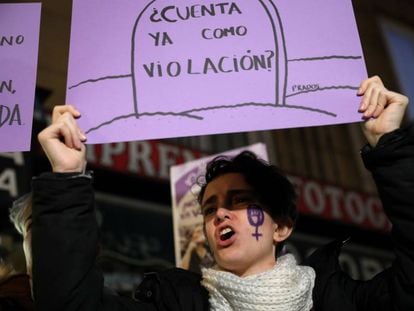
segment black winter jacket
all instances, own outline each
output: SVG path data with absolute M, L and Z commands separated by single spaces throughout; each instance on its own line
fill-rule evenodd
M 180 269 L 172 269 L 146 277 L 135 293 L 135 299 L 122 298 L 106 291 L 103 284 L 103 275 L 94 267 L 98 245 L 98 228 L 95 217 L 92 178 L 84 175 L 46 173 L 33 181 L 33 212 L 32 235 L 33 259 L 33 279 L 35 303 L 36 310 L 48 311 L 143 310 L 170 310 L 191 311 L 208 310 L 208 293 L 200 284 L 200 276 Z M 395 247 L 396 258 L 391 267 L 385 270 L 369 281 L 354 281 L 339 268 L 338 257 L 342 243 L 334 242 L 316 251 L 305 263 L 315 268 L 316 274 L 315 287 L 313 293 L 314 311 L 360 311 L 375 310 L 392 311 L 414 310 L 414 126 L 383 135 L 375 148 L 366 147 L 361 151 L 365 165 L 371 171 L 377 186 L 386 213 L 393 224 L 392 235 Z

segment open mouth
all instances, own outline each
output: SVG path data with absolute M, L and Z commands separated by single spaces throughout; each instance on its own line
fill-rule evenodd
M 220 239 L 221 241 L 225 241 L 231 238 L 235 233 L 230 227 L 225 227 L 227 228 L 223 228 L 220 232 Z

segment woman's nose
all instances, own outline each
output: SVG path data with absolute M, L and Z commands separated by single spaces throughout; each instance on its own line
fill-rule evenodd
M 225 220 L 226 219 L 230 219 L 230 212 L 227 208 L 223 207 L 219 207 L 217 210 L 216 214 L 216 218 L 219 223 Z

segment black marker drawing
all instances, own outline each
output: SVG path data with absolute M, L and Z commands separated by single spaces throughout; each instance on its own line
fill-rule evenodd
M 258 232 L 259 227 L 263 225 L 264 221 L 264 213 L 262 209 L 257 205 L 253 204 L 248 206 L 247 211 L 247 215 L 249 223 L 251 226 L 255 227 L 255 233 L 252 233 L 252 236 L 256 238 L 256 241 L 258 241 L 260 236 L 262 236 L 262 234 Z

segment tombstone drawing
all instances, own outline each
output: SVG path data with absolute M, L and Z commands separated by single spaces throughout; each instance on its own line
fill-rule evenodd
M 357 107 L 336 106 L 334 102 L 350 102 L 350 95 L 356 92 L 359 83 L 366 75 L 361 49 L 350 3 L 316 0 L 312 2 L 301 0 L 294 3 L 274 0 L 241 0 L 229 2 L 212 1 L 201 4 L 195 1 L 152 0 L 141 4 L 140 8 L 128 13 L 131 27 L 129 41 L 123 43 L 128 56 L 128 72 L 108 72 L 102 76 L 95 76 L 87 69 L 80 69 L 79 55 L 71 55 L 68 83 L 68 102 L 82 102 L 80 109 L 86 111 L 79 122 L 91 142 L 101 142 L 146 139 L 247 131 L 351 122 L 357 121 Z M 76 20 L 77 12 L 85 5 L 79 0 L 74 0 L 74 24 L 83 22 Z M 83 40 L 79 30 L 72 30 L 73 34 L 71 45 L 79 44 Z M 306 13 L 315 11 L 316 6 L 322 14 L 319 18 Z M 330 12 L 336 10 L 342 14 L 344 20 Z M 100 71 L 98 62 L 94 71 Z M 88 0 L 91 4 L 97 0 Z
M 222 5 L 214 4 L 198 5 L 198 1 L 186 1 L 184 8 L 176 5 L 170 0 L 158 0 L 150 3 L 141 13 L 135 22 L 133 34 L 133 46 L 131 56 L 135 112 L 137 116 L 144 113 L 168 113 L 185 116 L 202 111 L 242 105 L 281 105 L 284 101 L 283 93 L 285 80 L 286 55 L 285 57 L 282 26 L 277 16 L 276 6 L 266 6 L 263 1 L 254 1 L 254 5 L 249 2 L 247 11 L 243 2 L 231 2 Z M 152 45 L 153 39 L 149 34 L 159 34 L 159 41 L 164 40 L 165 45 L 160 47 L 162 41 Z M 248 94 L 239 94 L 238 89 L 252 88 Z M 232 45 L 224 45 L 222 39 L 232 41 Z M 261 37 L 264 41 L 256 42 L 256 37 Z M 189 27 L 184 24 L 191 23 Z

